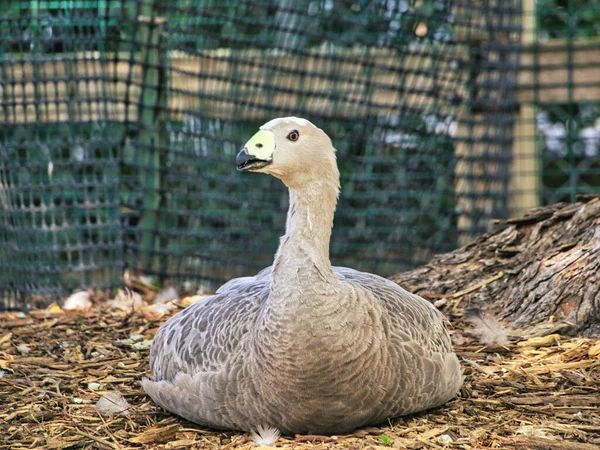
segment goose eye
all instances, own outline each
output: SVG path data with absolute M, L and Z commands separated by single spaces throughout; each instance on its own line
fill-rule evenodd
M 287 135 L 287 139 L 294 142 L 298 140 L 299 138 L 299 133 L 297 130 L 293 130 Z

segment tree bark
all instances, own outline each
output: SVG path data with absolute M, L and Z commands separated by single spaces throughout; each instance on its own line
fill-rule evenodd
M 600 336 L 600 196 L 580 196 L 575 204 L 561 203 L 531 210 L 522 217 L 505 221 L 496 221 L 498 229 L 453 252 L 436 256 L 428 265 L 389 277 L 408 290 L 433 301 L 445 300 L 438 303 L 451 319 L 468 307 L 478 307 L 494 315 L 511 329 L 518 329 L 529 336 L 557 332 L 569 335 Z

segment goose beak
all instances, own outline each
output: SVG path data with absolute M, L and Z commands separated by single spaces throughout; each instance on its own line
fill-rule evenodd
M 249 140 L 238 154 L 236 160 L 237 170 L 241 172 L 247 172 L 256 171 L 271 164 L 273 160 L 273 155 L 275 148 L 275 137 L 273 132 L 266 130 L 262 130 L 257 133 Z

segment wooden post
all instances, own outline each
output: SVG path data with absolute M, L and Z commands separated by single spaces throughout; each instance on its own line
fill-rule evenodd
M 520 104 L 519 116 L 514 129 L 515 142 L 513 148 L 511 171 L 509 213 L 511 217 L 518 216 L 524 211 L 539 205 L 539 179 L 540 175 L 539 160 L 536 143 L 536 113 L 534 104 Z M 522 44 L 525 49 L 530 49 L 535 40 L 536 22 L 535 0 L 523 0 L 523 27 Z M 533 101 L 535 102 L 535 95 Z
M 159 261 L 160 267 L 153 268 L 164 274 L 163 266 L 167 263 L 159 255 L 155 260 L 153 256 L 161 247 L 161 239 L 157 239 L 163 221 L 159 219 L 159 210 L 162 202 L 161 183 L 161 150 L 168 147 L 168 137 L 166 129 L 167 97 L 167 52 L 160 49 L 162 26 L 166 21 L 165 17 L 155 17 L 153 9 L 154 5 L 151 0 L 147 0 L 142 3 L 138 20 L 139 24 L 140 60 L 142 67 L 142 95 L 138 121 L 140 129 L 139 144 L 140 183 L 144 190 L 143 203 L 143 209 L 141 217 L 141 246 L 143 250 L 143 257 L 142 266 L 144 270 L 152 269 L 155 261 Z

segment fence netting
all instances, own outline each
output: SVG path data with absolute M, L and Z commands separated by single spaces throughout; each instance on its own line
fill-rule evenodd
M 600 2 L 583 0 L 548 0 L 538 4 L 532 33 L 527 33 L 532 46 L 531 56 L 524 59 L 524 68 L 529 77 L 525 80 L 531 84 L 531 97 L 522 99 L 534 103 L 535 109 L 532 119 L 535 150 L 538 157 L 536 168 L 540 174 L 538 201 L 543 204 L 550 204 L 562 201 L 573 202 L 578 194 L 592 194 L 600 192 Z
M 150 277 L 157 285 L 172 285 L 183 291 L 211 290 L 232 277 L 253 274 L 270 263 L 286 222 L 287 192 L 281 182 L 264 175 L 238 174 L 234 156 L 259 125 L 275 117 L 293 115 L 309 119 L 328 133 L 337 149 L 343 189 L 335 219 L 331 252 L 333 263 L 387 275 L 414 266 L 488 229 L 492 218 L 507 216 L 521 36 L 521 0 L 468 1 L 464 0 L 292 1 L 130 0 L 4 1 L 0 8 L 0 290 L 4 307 L 31 307 L 83 288 L 108 290 L 122 285 L 124 272 Z

